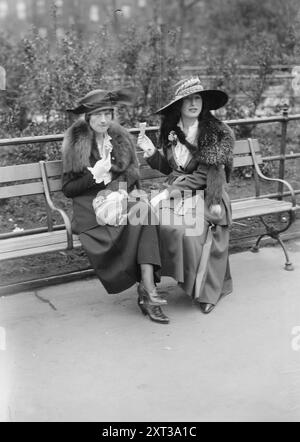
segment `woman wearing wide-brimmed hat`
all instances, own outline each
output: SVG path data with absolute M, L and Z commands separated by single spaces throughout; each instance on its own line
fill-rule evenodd
M 63 165 L 63 193 L 73 200 L 73 216 L 72 225 L 74 233 L 78 234 L 92 266 L 108 293 L 118 293 L 127 289 L 138 282 L 138 304 L 144 314 L 149 316 L 152 321 L 168 324 L 169 320 L 160 308 L 167 302 L 160 297 L 156 290 L 155 282 L 159 281 L 159 272 L 161 265 L 157 226 L 149 224 L 132 224 L 124 221 L 124 204 L 133 189 L 139 186 L 139 169 L 134 144 L 128 132 L 113 120 L 115 107 L 119 104 L 131 104 L 134 91 L 128 88 L 113 91 L 94 90 L 81 99 L 78 106 L 70 111 L 81 116 L 67 131 L 64 138 L 62 151 Z M 149 216 L 147 210 L 144 216 Z
M 232 293 L 232 285 L 228 256 L 229 236 L 229 228 L 232 222 L 230 201 L 224 186 L 229 179 L 233 160 L 234 135 L 230 127 L 213 116 L 212 111 L 220 108 L 227 103 L 228 97 L 225 92 L 218 90 L 205 90 L 200 80 L 197 76 L 177 83 L 174 99 L 156 112 L 162 116 L 158 149 L 154 146 L 149 138 L 140 134 L 137 145 L 145 151 L 145 156 L 150 166 L 168 176 L 164 190 L 152 199 L 152 205 L 157 207 L 161 219 L 172 219 L 170 224 L 163 222 L 160 228 L 162 275 L 173 277 L 188 295 L 198 302 L 201 310 L 206 314 L 212 311 L 222 296 Z M 180 192 L 189 191 L 198 196 L 199 207 L 194 202 L 191 210 L 200 207 L 196 215 L 203 217 L 203 228 L 198 235 L 187 235 L 186 225 L 180 225 L 179 218 L 186 212 L 178 210 L 176 199 L 169 205 L 170 198 L 174 196 L 174 191 Z M 171 217 L 166 217 L 166 211 L 171 213 Z

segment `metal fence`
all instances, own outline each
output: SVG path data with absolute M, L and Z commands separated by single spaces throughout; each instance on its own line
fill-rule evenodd
M 255 126 L 264 124 L 279 123 L 281 124 L 281 132 L 280 155 L 276 155 L 263 157 L 263 161 L 275 162 L 279 162 L 279 171 L 278 178 L 285 180 L 286 161 L 288 161 L 300 158 L 300 153 L 287 154 L 287 135 L 288 125 L 290 121 L 300 120 L 300 114 L 292 115 L 288 115 L 288 107 L 284 108 L 281 116 L 268 117 L 262 118 L 255 118 L 232 120 L 225 120 L 225 123 L 232 127 L 238 126 L 255 125 Z M 14 138 L 0 140 L 0 148 L 12 146 L 19 146 L 29 144 L 45 143 L 58 142 L 62 142 L 64 134 L 57 134 L 59 135 L 36 136 L 32 137 Z M 276 198 L 281 199 L 286 196 L 290 196 L 290 192 L 283 192 L 283 184 L 279 183 L 278 188 L 276 193 L 261 196 L 261 198 Z M 147 127 L 147 132 L 158 132 L 159 126 Z M 133 134 L 138 134 L 140 129 L 133 128 L 128 131 Z M 300 189 L 295 189 L 296 195 L 300 194 Z

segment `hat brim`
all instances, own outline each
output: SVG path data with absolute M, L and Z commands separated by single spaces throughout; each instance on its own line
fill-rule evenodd
M 100 110 L 114 109 L 117 105 L 130 105 L 133 103 L 136 96 L 136 88 L 132 87 L 127 87 L 125 88 L 119 89 L 111 91 L 107 91 L 100 89 L 94 90 L 89 93 L 79 101 L 79 105 L 73 109 L 68 109 L 65 111 L 75 114 L 83 114 L 96 112 Z
M 216 110 L 226 105 L 229 99 L 228 95 L 224 91 L 216 90 L 203 90 L 203 91 L 196 92 L 201 95 L 202 98 L 205 103 L 206 108 L 209 110 Z M 193 94 L 190 94 L 183 97 L 179 97 L 173 100 L 165 106 L 156 111 L 155 114 L 164 114 L 168 112 L 172 108 L 174 104 Z
M 100 111 L 109 110 L 114 110 L 114 106 L 110 105 L 105 105 L 97 107 L 94 109 L 89 108 L 83 105 L 81 105 L 74 109 L 67 109 L 66 112 L 80 115 L 81 114 L 92 114 Z

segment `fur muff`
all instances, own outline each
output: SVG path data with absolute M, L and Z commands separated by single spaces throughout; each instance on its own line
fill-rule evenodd
M 117 123 L 113 122 L 108 129 L 108 133 L 112 138 L 111 142 L 113 147 L 112 156 L 112 164 L 111 171 L 113 175 L 113 181 L 107 187 L 111 190 L 117 190 L 118 186 L 118 182 L 126 182 L 129 188 L 136 184 L 139 188 L 139 166 L 136 154 L 134 143 L 129 133 Z M 95 134 L 85 120 L 77 120 L 66 132 L 62 146 L 63 173 L 80 173 L 86 168 L 91 166 L 90 160 L 93 155 L 96 155 L 97 149 Z

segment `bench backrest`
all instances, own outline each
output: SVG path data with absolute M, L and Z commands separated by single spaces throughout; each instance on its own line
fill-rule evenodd
M 0 199 L 4 199 L 12 197 L 21 196 L 43 194 L 44 190 L 42 180 L 41 169 L 39 163 L 35 163 L 33 164 L 29 164 L 19 165 L 0 167 Z
M 254 166 L 254 159 L 251 152 L 250 145 L 250 140 L 239 140 L 235 142 L 234 151 L 234 168 L 244 167 L 249 166 Z M 263 162 L 260 148 L 259 143 L 257 139 L 252 139 L 251 141 L 255 155 L 255 160 L 258 164 L 262 164 Z
M 42 177 L 41 167 L 39 163 L 0 167 L 0 199 L 21 196 L 43 194 L 45 193 Z M 235 142 L 234 153 L 234 168 L 249 166 L 253 166 L 254 163 L 248 140 L 240 140 Z M 50 192 L 56 192 L 62 189 L 61 177 L 62 171 L 62 164 L 61 160 L 44 162 Z M 149 180 L 159 178 L 164 176 L 159 172 L 150 168 L 143 156 L 143 152 L 139 151 L 137 153 L 140 164 L 141 180 Z M 262 164 L 262 158 L 258 141 L 254 139 L 252 143 L 255 153 L 256 160 L 258 164 Z

